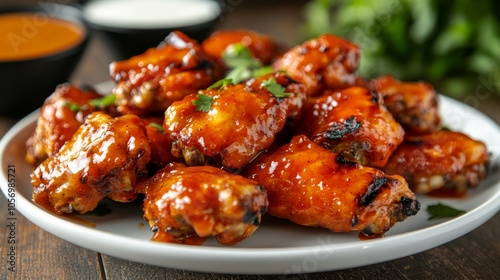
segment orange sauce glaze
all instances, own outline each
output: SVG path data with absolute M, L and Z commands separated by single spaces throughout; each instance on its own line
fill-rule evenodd
M 22 12 L 24 13 L 16 13 L 0 14 L 0 61 L 9 61 L 30 59 L 52 54 L 68 49 L 76 45 L 84 39 L 86 33 L 83 27 L 69 21 L 50 17 L 42 12 L 36 13 Z
M 362 232 L 359 232 L 358 235 L 358 239 L 362 241 L 371 240 L 372 240 L 384 237 L 384 235 L 382 234 L 371 235 L 367 235 Z

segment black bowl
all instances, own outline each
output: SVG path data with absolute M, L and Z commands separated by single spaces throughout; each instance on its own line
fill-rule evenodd
M 92 31 L 97 33 L 110 48 L 113 60 L 123 60 L 142 53 L 151 48 L 158 46 L 170 32 L 177 30 L 183 32 L 190 37 L 200 42 L 206 38 L 214 29 L 216 25 L 220 20 L 222 13 L 222 6 L 217 15 L 212 18 L 205 21 L 194 24 L 187 25 L 183 24 L 177 26 L 170 24 L 167 26 L 135 26 L 131 24 L 127 26 L 118 26 L 107 23 L 97 22 L 89 18 L 85 17 L 87 22 Z M 83 6 L 84 16 L 86 9 L 94 1 L 85 1 Z M 219 5 L 217 1 L 213 1 L 215 5 Z
M 77 8 L 65 5 L 53 3 L 44 3 L 40 2 L 39 5 L 31 6 L 26 6 L 4 7 L 0 8 L 0 14 L 10 13 L 27 12 L 34 13 L 39 16 L 57 18 L 72 22 L 82 26 L 85 33 L 83 39 L 76 45 L 55 53 L 39 57 L 20 60 L 12 60 L 0 61 L 0 82 L 1 90 L 0 115 L 15 117 L 22 116 L 40 107 L 48 96 L 53 92 L 57 85 L 62 83 L 67 82 L 80 59 L 88 43 L 89 37 L 88 27 L 83 23 L 81 11 Z

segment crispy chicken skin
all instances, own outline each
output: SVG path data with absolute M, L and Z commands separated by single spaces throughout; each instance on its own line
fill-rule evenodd
M 126 115 L 121 117 L 113 118 L 101 112 L 93 112 L 86 120 L 69 141 L 55 154 L 39 165 L 31 174 L 31 182 L 33 186 L 33 199 L 36 203 L 57 214 L 76 212 L 82 214 L 92 210 L 96 207 L 99 201 L 106 197 L 119 202 L 129 202 L 138 197 L 134 187 L 136 182 L 146 176 L 146 165 L 150 159 L 150 145 L 143 122 L 136 115 Z
M 206 56 L 197 42 L 179 31 L 175 31 L 169 34 L 158 47 L 149 49 L 144 53 L 124 61 L 113 62 L 110 66 L 111 77 L 117 84 L 113 91 L 117 98 L 118 109 L 122 114 L 129 113 L 141 115 L 156 112 L 162 112 L 174 101 L 180 100 L 187 95 L 195 92 L 199 89 L 208 87 L 222 76 L 223 72 L 215 67 L 215 62 Z
M 270 146 L 278 132 L 282 130 L 287 117 L 286 106 L 280 104 L 279 100 L 265 88 L 248 86 L 244 84 L 236 85 L 227 85 L 219 89 L 209 89 L 200 91 L 203 95 L 211 97 L 213 101 L 208 112 L 197 111 L 197 107 L 192 103 L 198 98 L 196 94 L 189 95 L 181 101 L 175 102 L 165 111 L 164 130 L 172 140 L 172 152 L 175 156 L 184 158 L 189 166 L 209 164 L 222 167 L 231 171 L 236 171 L 247 164 L 263 150 Z
M 418 212 L 420 205 L 402 177 L 398 175 L 390 176 L 377 169 L 362 166 L 356 163 L 347 161 L 344 156 L 324 149 L 304 136 L 300 135 L 294 137 L 291 142 L 269 155 L 262 155 L 249 165 L 243 173 L 248 178 L 253 179 L 266 188 L 268 194 L 269 204 L 268 213 L 279 218 L 284 218 L 301 225 L 316 227 L 323 227 L 335 232 L 341 232 L 360 231 L 366 235 L 375 236 L 381 236 L 395 224 Z
M 296 124 L 297 134 L 304 134 L 317 143 L 328 149 L 341 154 L 350 161 L 354 161 L 364 165 L 375 167 L 384 167 L 391 155 L 404 138 L 404 130 L 394 119 L 384 106 L 379 94 L 362 87 L 351 87 L 340 91 L 329 90 L 319 97 L 310 98 L 303 111 L 302 116 Z
M 402 82 L 397 80 L 390 76 L 383 76 L 368 82 L 368 87 L 380 93 L 383 97 L 385 105 L 394 117 L 403 127 L 407 134 L 416 135 L 420 135 L 434 132 L 440 129 L 440 118 L 438 108 L 437 95 L 432 85 L 425 82 Z
M 286 94 L 286 96 L 282 98 L 279 98 L 280 103 L 285 109 L 287 113 L 287 120 L 294 120 L 299 118 L 303 107 L 307 100 L 307 96 L 305 93 L 305 87 L 303 84 L 297 83 L 289 77 L 286 73 L 282 72 L 277 72 L 275 73 L 263 75 L 259 77 L 248 80 L 246 83 L 247 88 L 251 91 L 254 92 L 262 90 L 266 90 L 263 82 L 274 78 L 279 85 L 283 87 Z
M 482 179 L 486 178 L 489 162 L 489 156 L 485 145 L 481 142 L 474 140 L 460 132 L 444 131 L 439 131 L 434 133 L 418 136 L 410 136 L 405 138 L 405 140 L 394 153 L 383 170 L 391 174 L 399 174 L 405 177 L 413 191 L 417 193 L 428 193 L 436 189 L 446 190 L 457 193 L 465 193 L 468 188 L 476 187 Z
M 340 89 L 355 85 L 359 79 L 356 71 L 359 65 L 360 57 L 360 50 L 358 46 L 344 39 L 327 34 L 310 40 L 287 51 L 272 64 L 275 71 L 281 70 L 285 71 L 290 77 L 306 86 L 306 92 L 309 96 L 320 94 L 325 88 L 336 89 Z
M 222 30 L 214 32 L 206 39 L 201 44 L 203 51 L 208 55 L 223 65 L 222 55 L 227 48 L 231 45 L 240 43 L 249 49 L 255 58 L 259 60 L 262 64 L 267 65 L 271 63 L 278 55 L 281 47 L 270 37 L 253 31 L 242 29 L 238 29 L 236 30 Z
M 155 171 L 166 166 L 169 162 L 178 162 L 182 160 L 172 155 L 171 150 L 172 145 L 170 137 L 164 132 L 162 127 L 163 121 L 163 117 L 154 117 L 146 117 L 142 119 L 146 127 L 147 135 L 151 145 L 151 158 L 148 164 L 150 170 Z
M 84 121 L 86 116 L 96 110 L 94 107 L 88 106 L 89 101 L 103 97 L 89 87 L 83 88 L 68 84 L 61 84 L 55 90 L 45 101 L 40 111 L 36 128 L 33 134 L 26 143 L 27 147 L 26 161 L 35 166 L 39 164 L 50 156 L 54 154 L 62 147 L 64 143 L 70 139 Z M 82 106 L 82 110 L 72 110 L 69 104 Z
M 155 174 L 152 178 L 145 182 L 144 218 L 148 221 L 151 228 L 154 232 L 153 240 L 166 242 L 201 245 L 208 236 L 215 236 L 219 244 L 232 245 L 250 236 L 257 228 L 260 223 L 261 215 L 266 211 L 268 203 L 265 189 L 252 180 L 247 179 L 241 176 L 228 173 L 220 169 L 209 166 L 202 166 L 188 167 L 180 163 L 171 163 Z

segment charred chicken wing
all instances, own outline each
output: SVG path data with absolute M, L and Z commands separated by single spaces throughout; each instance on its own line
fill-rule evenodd
M 311 98 L 307 103 L 297 124 L 297 133 L 307 135 L 310 139 L 328 149 L 341 154 L 350 161 L 354 161 L 364 165 L 375 167 L 384 167 L 390 156 L 404 138 L 404 130 L 395 120 L 383 105 L 383 101 L 377 93 L 361 87 L 352 87 L 339 91 L 326 91 L 323 96 Z
M 113 92 L 117 97 L 117 105 L 121 113 L 147 114 L 153 112 L 162 112 L 174 101 L 180 100 L 187 95 L 195 92 L 199 89 L 207 87 L 220 78 L 223 73 L 215 67 L 213 62 L 205 55 L 198 43 L 179 31 L 175 31 L 169 34 L 159 46 L 148 50 L 144 53 L 124 61 L 114 62 L 110 65 L 111 77 L 117 84 Z
M 385 105 L 394 117 L 403 127 L 407 134 L 416 135 L 420 135 L 430 133 L 439 130 L 440 126 L 440 118 L 438 110 L 437 95 L 434 89 L 430 84 L 423 82 L 412 83 L 399 81 L 390 76 L 384 76 L 368 82 L 370 88 L 380 93 L 383 97 Z
M 390 176 L 377 169 L 362 166 L 354 162 L 350 162 L 342 155 L 326 150 L 302 135 L 294 137 L 291 142 L 270 155 L 263 155 L 250 164 L 243 174 L 249 178 L 253 179 L 266 188 L 268 194 L 269 204 L 268 213 L 279 218 L 284 218 L 301 225 L 316 227 L 323 227 L 335 232 L 360 231 L 369 236 L 381 236 L 395 224 L 418 212 L 420 205 L 402 177 L 398 175 Z
M 283 70 L 295 80 L 304 84 L 308 95 L 317 95 L 327 88 L 334 89 L 340 89 L 355 85 L 358 79 L 356 71 L 359 65 L 360 55 L 360 50 L 358 46 L 344 39 L 327 34 L 308 41 L 289 50 L 276 60 L 273 64 L 273 70 Z
M 119 202 L 129 202 L 138 197 L 134 187 L 137 181 L 146 176 L 146 165 L 150 159 L 150 145 L 143 122 L 136 115 L 126 115 L 121 117 L 113 118 L 101 112 L 93 112 L 86 120 L 69 141 L 55 154 L 39 165 L 31 174 L 31 180 L 33 187 L 33 201 L 58 214 L 76 212 L 85 213 L 94 209 L 100 200 L 106 197 Z
M 219 243 L 227 245 L 232 245 L 250 236 L 257 228 L 260 223 L 261 214 L 266 211 L 268 203 L 265 190 L 255 182 L 238 175 L 233 175 L 215 167 L 205 166 L 188 167 L 180 163 L 173 163 L 158 172 L 145 183 L 144 218 L 149 222 L 151 229 L 155 232 L 152 240 L 176 243 L 191 244 L 202 244 L 207 237 L 214 235 Z
M 94 106 L 90 106 L 89 102 L 103 97 L 89 87 L 81 88 L 68 84 L 62 84 L 57 87 L 54 93 L 49 96 L 41 108 L 36 128 L 32 136 L 27 140 L 27 153 L 26 158 L 27 162 L 33 165 L 38 165 L 47 158 L 55 153 L 62 147 L 64 143 L 70 139 L 84 121 L 87 115 L 99 109 Z
M 481 142 L 472 139 L 462 133 L 449 131 L 439 131 L 433 133 L 420 136 L 413 136 L 407 137 L 394 153 L 385 167 L 385 171 L 391 174 L 399 174 L 405 177 L 413 191 L 420 193 L 427 193 L 439 189 L 457 193 L 465 193 L 468 188 L 476 187 L 482 179 L 486 177 L 489 160 L 489 156 L 485 145 Z
M 188 165 L 203 165 L 208 163 L 212 165 L 224 167 L 228 170 L 235 171 L 243 167 L 262 151 L 271 145 L 276 135 L 283 127 L 287 118 L 286 106 L 281 105 L 279 99 L 275 96 L 265 87 L 249 87 L 243 84 L 223 85 L 219 88 L 203 90 L 198 94 L 189 95 L 181 101 L 175 102 L 165 111 L 164 130 L 172 138 L 172 152 L 175 156 L 184 158 Z M 276 80 L 274 84 L 278 84 Z

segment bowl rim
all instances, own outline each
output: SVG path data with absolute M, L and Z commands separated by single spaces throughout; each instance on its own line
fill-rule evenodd
M 68 21 L 82 27 L 83 35 L 80 41 L 68 47 L 58 51 L 42 55 L 20 59 L 4 60 L 0 59 L 0 63 L 5 65 L 12 64 L 27 63 L 50 60 L 56 60 L 62 57 L 68 56 L 80 51 L 84 50 L 90 39 L 90 28 L 83 18 L 82 10 L 77 7 L 67 4 L 62 4 L 55 2 L 51 2 L 50 5 L 56 5 L 62 10 L 56 14 L 48 14 L 40 4 L 46 2 L 38 2 L 38 5 L 28 4 L 19 4 L 4 6 L 0 6 L 0 15 L 3 14 L 22 12 L 32 13 L 41 12 L 52 18 Z
M 96 23 L 90 22 L 84 19 L 89 27 L 100 31 L 111 32 L 122 34 L 128 34 L 150 32 L 159 32 L 167 30 L 174 31 L 172 30 L 188 31 L 186 32 L 199 30 L 205 28 L 214 24 L 220 19 L 220 15 L 210 20 L 205 22 L 192 25 L 179 26 L 173 27 L 143 28 L 121 27 L 115 27 L 107 25 L 98 24 Z
M 225 13 L 225 7 L 221 5 L 220 0 L 212 0 L 214 4 L 218 6 L 218 14 L 214 17 L 208 20 L 201 22 L 193 24 L 189 24 L 174 26 L 152 27 L 140 27 L 124 26 L 122 27 L 99 23 L 90 20 L 85 17 L 85 8 L 89 3 L 85 2 L 82 6 L 81 10 L 82 12 L 82 19 L 89 27 L 100 31 L 111 32 L 122 34 L 136 33 L 151 32 L 158 32 L 166 30 L 178 30 L 183 31 L 185 30 L 190 31 L 194 31 L 205 28 L 213 25 L 223 17 Z

